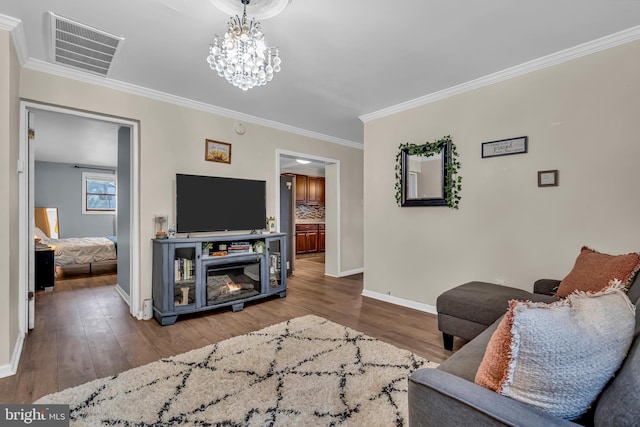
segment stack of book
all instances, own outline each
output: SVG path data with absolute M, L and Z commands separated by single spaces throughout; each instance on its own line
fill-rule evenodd
M 228 253 L 230 254 L 234 254 L 249 253 L 253 251 L 250 242 L 232 242 L 230 246 L 227 249 Z
M 185 258 L 176 258 L 174 261 L 174 276 L 175 282 L 183 281 L 188 280 L 194 280 L 195 272 L 195 261 L 191 259 Z

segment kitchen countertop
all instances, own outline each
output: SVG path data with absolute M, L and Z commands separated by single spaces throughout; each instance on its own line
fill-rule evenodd
M 316 224 L 325 224 L 325 222 L 324 221 L 310 220 L 304 220 L 302 221 L 297 221 L 296 220 L 295 225 Z

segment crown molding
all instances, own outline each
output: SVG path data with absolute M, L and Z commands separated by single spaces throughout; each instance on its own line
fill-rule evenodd
M 25 68 L 100 86 L 181 106 L 238 120 L 268 127 L 303 136 L 358 149 L 363 149 L 363 144 L 307 130 L 236 111 L 173 95 L 147 88 L 79 71 L 44 61 L 31 58 L 23 64 Z
M 460 94 L 484 87 L 569 61 L 620 45 L 639 40 L 640 36 L 640 25 L 629 29 L 554 53 L 483 77 L 392 106 L 370 113 L 359 116 L 364 123 L 431 103 Z
M 6 15 L 0 14 L 0 29 L 4 30 L 11 31 L 22 22 L 20 20 Z
M 5 30 L 10 32 L 20 64 L 23 65 L 28 59 L 28 53 L 25 34 L 21 20 L 8 16 L 0 14 L 0 29 Z

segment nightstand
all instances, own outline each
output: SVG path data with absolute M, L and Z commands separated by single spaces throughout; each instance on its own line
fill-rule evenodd
M 35 286 L 36 290 L 42 290 L 46 288 L 52 288 L 54 285 L 55 268 L 54 257 L 54 251 L 52 248 L 36 249 L 35 252 Z

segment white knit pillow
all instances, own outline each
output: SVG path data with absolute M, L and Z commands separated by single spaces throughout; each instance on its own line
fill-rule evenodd
M 597 293 L 574 292 L 564 300 L 551 304 L 511 301 L 509 309 L 490 341 L 476 376 L 478 384 L 562 418 L 575 419 L 586 412 L 624 360 L 631 344 L 635 325 L 635 308 L 626 295 L 619 287 L 613 286 Z

